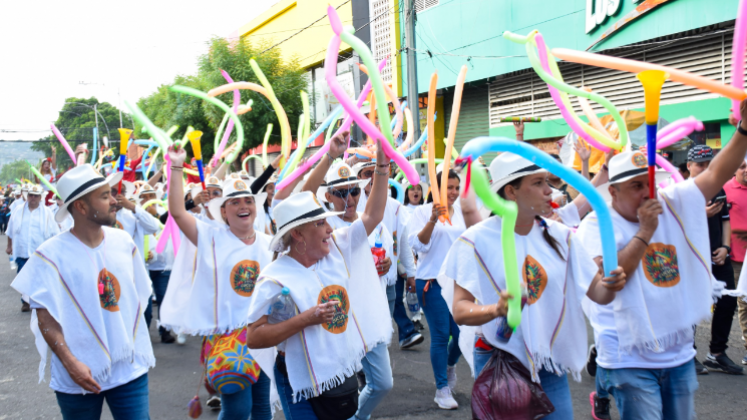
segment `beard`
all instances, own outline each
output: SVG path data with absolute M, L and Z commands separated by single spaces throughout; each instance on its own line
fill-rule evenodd
M 110 212 L 111 208 L 106 213 L 95 210 L 93 214 L 87 217 L 89 221 L 90 221 L 101 226 L 110 226 L 110 227 L 114 225 L 116 221 L 116 213 Z

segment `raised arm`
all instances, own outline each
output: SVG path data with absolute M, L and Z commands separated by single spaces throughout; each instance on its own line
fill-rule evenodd
M 169 180 L 169 192 L 168 197 L 169 213 L 177 224 L 180 229 L 185 235 L 195 246 L 197 245 L 198 235 L 196 219 L 185 208 L 183 188 L 183 164 L 186 158 L 186 153 L 182 147 L 175 151 L 173 146 L 169 146 L 168 152 L 171 163 L 171 176 Z
M 329 150 L 320 160 L 316 166 L 312 171 L 303 187 L 302 191 L 309 191 L 316 195 L 317 191 L 333 162 L 336 159 L 343 154 L 347 146 L 349 135 L 349 131 L 342 132 L 344 133 L 339 133 L 332 137 Z
M 52 154 L 51 161 L 51 168 L 55 170 L 56 171 L 57 170 L 56 153 L 56 148 L 53 144 L 51 147 Z
M 253 194 L 258 194 L 262 188 L 267 182 L 273 174 L 279 165 L 282 154 L 279 154 L 264 171 L 252 184 L 250 187 Z
M 592 184 L 595 188 L 609 181 L 609 174 L 608 167 L 610 159 L 615 155 L 613 150 L 606 154 L 606 159 L 605 164 L 599 171 L 591 181 Z M 579 218 L 583 218 L 591 209 L 589 202 L 581 193 L 572 202 L 576 207 L 579 214 Z M 586 160 L 587 178 L 588 180 L 588 157 Z
M 702 174 L 695 178 L 695 183 L 698 187 L 707 201 L 712 199 L 721 189 L 726 182 L 733 177 L 735 172 L 744 160 L 747 153 L 747 136 L 741 133 L 737 130 L 727 145 L 711 162 L 709 166 Z M 742 130 L 747 130 L 747 99 L 740 104 L 740 113 L 742 120 L 738 123 Z
M 385 154 L 381 145 L 380 140 L 377 143 L 377 151 L 376 164 L 371 191 L 365 210 L 361 217 L 363 223 L 369 236 L 376 227 L 383 219 L 386 207 L 388 192 L 389 194 L 388 181 L 390 164 L 390 160 Z

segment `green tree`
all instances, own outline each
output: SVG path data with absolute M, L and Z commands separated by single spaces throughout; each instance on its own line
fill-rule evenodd
M 119 143 L 119 135 L 116 129 L 119 128 L 119 109 L 106 102 L 100 102 L 94 97 L 86 99 L 71 97 L 66 99 L 55 124 L 73 149 L 79 144 L 86 143 L 89 150 L 93 150 L 93 129 L 96 125 L 96 115 L 94 111 L 94 106 L 99 115 L 99 140 L 108 135 L 110 147 Z M 72 166 L 72 160 L 53 134 L 33 144 L 30 149 L 43 152 L 47 158 L 51 156 L 51 146 L 55 147 L 57 151 L 57 160 L 58 170 L 64 170 Z M 130 126 L 129 118 L 125 116 L 126 126 Z
M 0 182 L 2 185 L 6 185 L 10 183 L 14 183 L 16 179 L 29 178 L 29 170 L 28 165 L 25 160 L 19 159 L 12 162 L 4 164 L 0 170 Z

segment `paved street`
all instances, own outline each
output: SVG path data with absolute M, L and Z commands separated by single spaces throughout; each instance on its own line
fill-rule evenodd
M 46 383 L 36 384 L 39 359 L 29 327 L 30 314 L 20 312 L 19 296 L 9 286 L 14 276 L 4 262 L 0 271 L 0 413 L 0 419 L 61 419 L 53 392 L 48 387 L 48 374 Z M 458 367 L 459 383 L 455 395 L 461 407 L 455 411 L 440 411 L 433 402 L 434 382 L 429 360 L 428 341 L 410 351 L 400 351 L 396 345 L 391 349 L 395 388 L 373 414 L 376 419 L 471 419 L 469 400 L 472 383 L 466 362 L 460 361 Z M 150 372 L 150 406 L 152 419 L 186 419 L 186 404 L 198 388 L 199 374 L 198 356 L 199 338 L 190 338 L 185 346 L 161 344 L 155 329 L 152 325 L 151 332 L 158 366 Z M 747 377 L 712 374 L 699 377 L 700 387 L 696 395 L 696 409 L 698 419 L 744 419 L 747 408 Z M 588 397 L 594 386 L 593 379 L 584 373 L 582 383 L 570 382 L 576 419 L 590 419 Z M 728 354 L 735 362 L 742 359 L 742 342 L 734 322 Z M 707 337 L 711 334 L 707 327 L 698 328 L 697 342 L 701 361 L 707 351 Z M 216 419 L 218 414 L 206 410 L 201 419 Z M 206 393 L 201 388 L 200 393 L 204 405 Z M 103 418 L 110 419 L 110 415 L 105 407 Z M 276 419 L 284 418 L 278 413 Z

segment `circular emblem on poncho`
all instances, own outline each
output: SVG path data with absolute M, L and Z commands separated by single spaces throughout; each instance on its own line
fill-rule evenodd
M 648 246 L 642 258 L 643 271 L 647 279 L 655 286 L 665 288 L 674 286 L 679 283 L 680 278 L 676 248 L 672 245 L 666 245 L 662 243 L 653 243 Z
M 118 302 L 120 297 L 121 292 L 119 283 L 117 279 L 114 275 L 104 268 L 100 272 L 98 278 L 98 288 L 101 308 L 111 312 L 118 312 L 119 310 Z
M 536 259 L 529 255 L 527 255 L 523 265 L 523 279 L 527 287 L 527 303 L 530 305 L 538 301 L 541 297 L 547 284 L 548 278 L 546 271 Z
M 347 291 L 342 285 L 332 285 L 324 288 L 319 295 L 317 304 L 321 304 L 335 300 L 339 302 L 335 307 L 335 311 L 334 318 L 330 322 L 321 324 L 322 327 L 334 334 L 339 334 L 345 332 L 347 327 L 350 304 Z
M 231 285 L 234 291 L 241 296 L 246 297 L 250 297 L 253 293 L 260 270 L 260 266 L 258 262 L 249 260 L 243 260 L 236 264 L 230 273 Z

